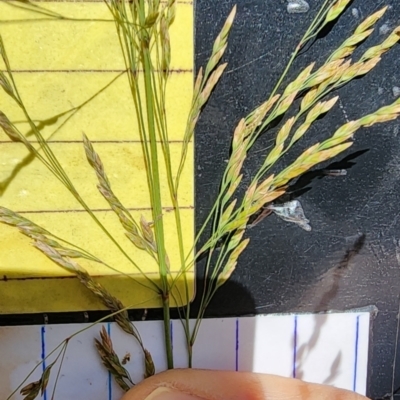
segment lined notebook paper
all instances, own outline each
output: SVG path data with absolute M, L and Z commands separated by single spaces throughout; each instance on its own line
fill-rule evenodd
M 279 315 L 203 320 L 195 346 L 193 358 L 195 368 L 261 372 L 299 378 L 309 382 L 323 383 L 365 394 L 366 388 L 370 315 L 367 311 L 346 313 L 287 315 Z M 3 399 L 24 379 L 31 369 L 67 337 L 87 325 L 83 324 L 10 327 L 1 327 L 0 357 L 0 394 Z M 91 399 L 106 400 L 118 400 L 122 393 L 106 370 L 102 367 L 94 346 L 94 338 L 99 336 L 100 324 L 90 328 L 71 340 L 60 375 L 55 398 L 81 400 Z M 121 359 L 129 352 L 131 360 L 125 366 L 136 383 L 142 380 L 144 371 L 141 364 L 142 356 L 137 344 L 114 323 L 105 323 L 105 327 L 111 337 L 116 352 Z M 161 340 L 163 329 L 161 321 L 144 321 L 135 323 L 146 346 L 152 354 L 158 372 L 167 369 Z M 177 368 L 187 366 L 184 337 L 181 321 L 171 321 L 175 364 Z M 43 370 L 54 358 L 49 358 L 32 376 L 30 381 L 39 379 Z M 54 374 L 44 398 L 51 398 L 54 382 Z
M 148 275 L 157 274 L 158 268 L 146 253 L 135 248 L 125 236 L 117 218 L 96 188 L 97 181 L 93 171 L 86 161 L 82 141 L 83 132 L 93 141 L 95 149 L 101 157 L 115 193 L 136 219 L 142 214 L 151 222 L 150 204 L 139 135 L 136 130 L 135 115 L 127 78 L 123 73 L 125 67 L 113 20 L 109 11 L 103 1 L 47 1 L 28 2 L 0 1 L 0 29 L 20 93 L 30 113 L 78 190 L 100 220 Z M 98 228 L 77 202 L 38 160 L 33 159 L 21 144 L 12 142 L 2 131 L 0 137 L 0 205 L 20 213 L 57 235 L 83 247 L 124 273 L 138 274 Z M 96 300 L 76 280 L 30 245 L 30 240 L 11 227 L 0 225 L 0 292 L 2 297 L 0 313 L 14 313 L 89 310 L 101 308 Z M 182 140 L 191 99 L 193 82 L 193 3 L 188 1 L 178 1 L 176 21 L 171 28 L 172 57 L 171 74 L 167 97 L 172 167 L 175 172 L 179 164 Z M 114 271 L 98 265 L 85 266 L 93 276 L 127 305 L 154 306 L 154 294 Z M 191 144 L 180 187 L 180 203 L 186 249 L 190 250 L 193 240 L 193 148 Z M 168 233 L 166 243 L 171 266 L 179 265 L 176 231 L 167 184 L 162 187 L 165 229 Z M 21 112 L 4 92 L 0 91 L 1 110 L 35 143 L 34 138 Z M 165 171 L 161 170 L 161 181 L 166 182 Z

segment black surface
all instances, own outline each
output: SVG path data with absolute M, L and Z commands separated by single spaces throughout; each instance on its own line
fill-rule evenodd
M 358 131 L 353 147 L 337 159 L 339 167 L 349 169 L 346 177 L 308 176 L 310 182 L 299 198 L 313 228 L 313 232 L 307 232 L 272 215 L 248 232 L 251 242 L 232 277 L 242 293 L 249 293 L 254 302 L 242 302 L 240 293 L 223 286 L 210 306 L 208 315 L 226 315 L 301 311 L 344 310 L 373 304 L 378 310 L 373 327 L 367 395 L 379 399 L 392 391 L 392 376 L 399 305 L 400 261 L 400 120 Z M 233 5 L 238 3 L 238 12 L 225 60 L 229 62 L 227 70 L 199 121 L 196 139 L 196 202 L 198 227 L 204 219 L 214 200 L 228 153 L 231 134 L 237 121 L 267 97 L 296 45 L 322 1 L 309 1 L 311 9 L 307 14 L 287 14 L 285 0 L 224 1 L 198 0 L 196 8 L 196 66 L 205 65 L 214 39 Z M 398 44 L 381 62 L 373 72 L 341 89 L 339 93 L 345 112 L 338 106 L 326 117 L 319 121 L 296 149 L 295 153 L 331 134 L 337 127 L 346 122 L 345 115 L 351 120 L 393 101 L 392 86 L 400 86 L 400 48 Z M 287 79 L 295 77 L 295 71 L 315 60 L 320 62 L 351 33 L 359 21 L 385 4 L 392 6 L 377 27 L 386 22 L 391 29 L 400 24 L 400 1 L 355 0 L 326 37 L 321 38 L 297 60 Z M 256 145 L 257 154 L 244 166 L 245 178 L 249 178 L 270 145 L 274 132 L 269 132 Z M 367 45 L 384 39 L 377 28 Z M 396 367 L 394 387 L 400 386 L 400 368 Z M 354 6 L 360 12 L 359 20 L 351 13 Z M 400 360 L 397 354 L 397 367 Z

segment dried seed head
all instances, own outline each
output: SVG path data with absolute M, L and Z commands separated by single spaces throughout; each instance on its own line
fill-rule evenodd
M 310 111 L 307 115 L 306 120 L 309 124 L 310 123 L 314 122 L 317 118 L 326 113 L 335 105 L 339 98 L 339 96 L 336 96 L 331 99 L 327 101 L 322 101 L 317 103 Z
M 308 109 L 314 102 L 316 98 L 318 93 L 318 89 L 317 88 L 313 88 L 309 90 L 304 97 L 301 103 L 300 108 L 301 111 Z
M 230 251 L 236 248 L 239 244 L 245 232 L 245 229 L 240 229 L 242 230 L 237 230 L 232 236 L 228 244 L 227 251 Z

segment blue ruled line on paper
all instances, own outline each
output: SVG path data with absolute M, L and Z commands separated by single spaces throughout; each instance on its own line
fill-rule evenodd
M 240 319 L 236 318 L 236 338 L 235 349 L 236 353 L 235 358 L 235 371 L 238 371 L 239 367 L 239 320 Z
M 293 346 L 293 362 L 292 377 L 295 378 L 296 378 L 296 374 L 297 352 L 297 315 L 295 315 L 294 318 L 294 327 Z
M 171 339 L 170 337 L 171 343 L 171 349 L 173 352 L 173 323 L 171 319 L 170 324 L 170 333 Z
M 112 378 L 110 370 L 108 373 L 108 400 L 112 400 Z M 107 324 L 107 332 L 111 339 L 111 324 L 109 321 Z
M 42 326 L 41 329 L 41 351 L 42 367 L 42 371 L 44 372 L 46 368 L 46 359 L 45 361 L 46 354 L 46 350 L 45 337 L 46 331 L 45 326 Z M 47 389 L 45 389 L 43 395 L 43 399 L 46 400 L 47 400 Z
M 353 391 L 355 392 L 357 388 L 357 377 L 358 361 L 359 333 L 359 324 L 360 316 L 358 315 L 356 320 L 356 324 L 355 343 L 355 347 L 354 366 L 353 385 Z

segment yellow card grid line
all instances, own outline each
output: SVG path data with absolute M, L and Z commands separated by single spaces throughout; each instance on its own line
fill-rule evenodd
M 56 70 L 50 69 L 12 69 L 12 73 L 103 73 L 101 72 L 108 73 L 112 72 L 119 73 L 126 72 L 126 69 L 60 69 Z M 175 68 L 168 71 L 172 74 L 189 74 L 193 73 L 193 69 Z M 7 69 L 0 69 L 1 72 L 7 72 Z M 138 70 L 138 72 L 143 72 L 142 70 Z M 159 72 L 159 70 L 155 70 L 155 72 Z
M 49 210 L 16 210 L 14 211 L 20 214 L 31 214 L 52 213 L 86 213 L 86 210 L 82 209 L 57 210 L 51 209 Z M 130 207 L 125 209 L 129 211 L 150 211 L 153 209 L 150 207 Z M 102 209 L 91 209 L 92 212 L 96 212 L 100 213 L 107 212 L 115 212 L 110 208 L 106 208 Z M 194 210 L 194 205 L 190 205 L 186 206 L 179 206 L 178 209 L 181 210 Z M 161 208 L 166 212 L 173 212 L 174 208 L 166 206 Z
M 58 2 L 65 3 L 69 2 L 72 3 L 101 3 L 105 1 L 103 0 L 30 0 L 31 3 L 60 3 Z M 181 4 L 192 5 L 194 1 L 178 0 L 177 0 L 177 4 Z M 162 5 L 166 3 L 166 1 L 161 1 Z

